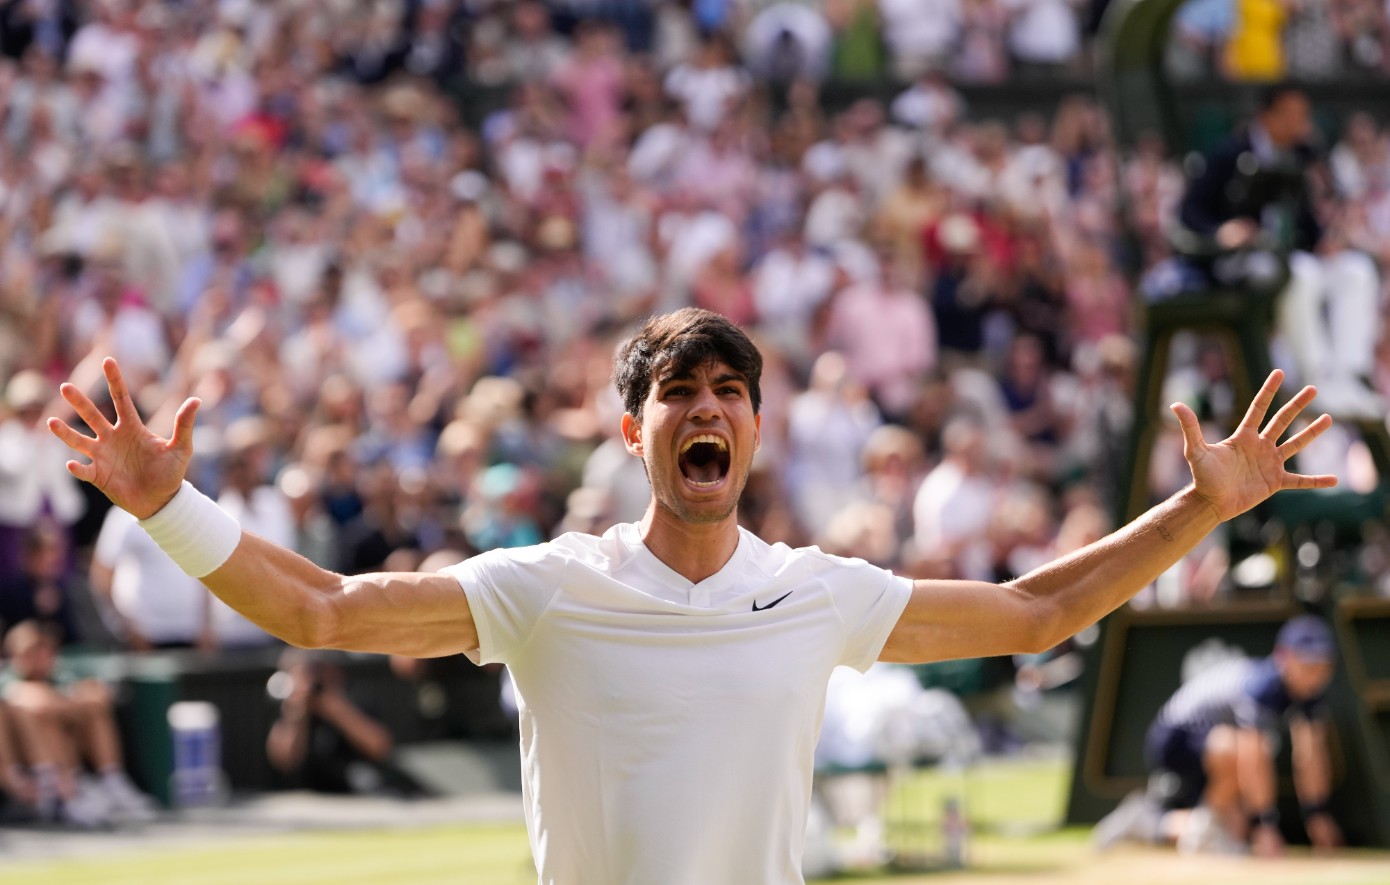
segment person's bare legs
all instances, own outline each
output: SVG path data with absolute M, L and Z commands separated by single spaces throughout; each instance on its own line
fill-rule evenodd
M 1246 825 L 1238 763 L 1238 736 L 1236 730 L 1229 726 L 1218 726 L 1209 733 L 1203 752 L 1203 762 L 1208 781 L 1202 800 L 1225 831 L 1235 839 L 1244 840 Z
M 86 760 L 97 771 L 103 773 L 113 770 L 123 770 L 123 758 L 120 741 L 112 709 L 112 702 L 109 689 L 101 683 L 94 681 L 85 681 L 75 684 L 66 699 L 69 703 L 67 714 Z
M 59 807 L 73 799 L 77 791 L 77 773 L 80 761 L 76 740 L 69 729 L 68 701 L 49 686 L 31 682 L 24 682 L 11 687 L 7 697 L 10 703 L 11 718 L 20 753 L 29 763 L 34 776 L 35 806 L 43 819 L 56 819 Z
M 24 758 L 20 753 L 12 714 L 6 704 L 0 701 L 0 788 L 26 806 L 35 806 L 37 801 L 37 791 L 32 778 L 26 769 Z

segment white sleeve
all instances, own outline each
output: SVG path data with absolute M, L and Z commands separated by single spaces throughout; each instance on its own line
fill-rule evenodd
M 478 664 L 510 662 L 525 645 L 534 631 L 535 626 L 558 593 L 567 560 L 548 543 L 529 547 L 493 550 L 442 570 L 458 580 L 467 598 L 479 641 L 478 653 L 470 656 Z
M 864 672 L 878 659 L 883 647 L 905 608 L 912 592 L 912 581 L 860 560 L 845 560 L 845 567 L 836 570 L 830 584 L 831 597 L 843 624 L 845 641 L 842 653 L 837 663 Z

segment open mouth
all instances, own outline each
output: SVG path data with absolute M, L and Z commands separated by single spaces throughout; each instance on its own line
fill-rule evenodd
M 686 441 L 681 449 L 678 461 L 681 473 L 692 486 L 707 488 L 718 486 L 729 472 L 730 456 L 727 442 L 721 438 L 711 434 L 696 435 Z

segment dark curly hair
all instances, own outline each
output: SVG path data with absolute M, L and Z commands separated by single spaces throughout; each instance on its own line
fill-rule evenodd
M 640 421 L 644 404 L 653 384 L 661 378 L 688 373 L 701 365 L 716 361 L 723 362 L 745 379 L 755 415 L 759 411 L 761 402 L 760 383 L 763 361 L 758 349 L 742 330 L 721 314 L 697 308 L 687 308 L 649 319 L 637 333 L 619 346 L 615 355 L 614 382 L 624 403 L 625 411 Z

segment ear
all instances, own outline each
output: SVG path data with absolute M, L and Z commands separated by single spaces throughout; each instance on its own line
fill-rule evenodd
M 644 451 L 641 433 L 641 423 L 630 414 L 625 412 L 621 419 L 621 433 L 628 452 L 640 458 L 643 457 Z
M 760 449 L 761 443 L 761 414 L 754 414 L 755 435 L 754 452 L 756 452 Z

